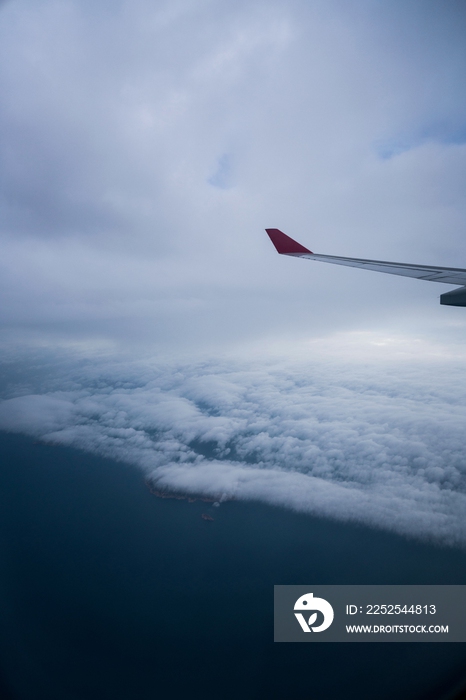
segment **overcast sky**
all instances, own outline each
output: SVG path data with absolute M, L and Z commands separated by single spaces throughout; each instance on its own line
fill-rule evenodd
M 466 13 L 463 2 L 299 1 L 279 2 L 184 0 L 75 1 L 9 0 L 0 9 L 2 175 L 1 322 L 8 340 L 147 345 L 149 353 L 180 348 L 181 343 L 204 350 L 248 340 L 322 336 L 334 331 L 388 329 L 392 332 L 464 333 L 466 318 L 462 309 L 439 308 L 438 295 L 451 287 L 279 257 L 264 234 L 264 227 L 279 227 L 316 252 L 420 263 L 466 267 L 465 213 L 466 205 Z
M 401 532 L 465 545 L 464 514 L 466 486 L 463 431 L 466 415 L 466 309 L 440 306 L 438 298 L 449 286 L 278 256 L 263 229 L 276 226 L 317 253 L 466 268 L 466 12 L 463 1 L 339 0 L 169 0 L 8 0 L 0 4 L 0 126 L 1 143 L 0 340 L 5 365 L 0 427 L 126 459 L 168 487 L 265 500 L 334 517 L 357 519 Z

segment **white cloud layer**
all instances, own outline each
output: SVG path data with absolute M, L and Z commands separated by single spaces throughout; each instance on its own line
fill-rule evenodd
M 309 353 L 308 359 L 206 360 L 190 364 L 174 362 L 162 365 L 149 362 L 103 361 L 57 365 L 54 379 L 43 381 L 41 392 L 32 393 L 24 384 L 0 404 L 0 429 L 30 434 L 47 441 L 76 447 L 137 465 L 162 489 L 222 498 L 255 499 L 319 515 L 364 523 L 409 535 L 466 547 L 466 460 L 464 446 L 466 378 L 464 361 L 388 362 L 344 363 Z

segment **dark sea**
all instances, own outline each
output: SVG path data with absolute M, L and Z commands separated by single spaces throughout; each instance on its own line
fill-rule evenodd
M 0 647 L 2 700 L 143 700 L 188 698 L 238 700 L 389 700 L 447 698 L 466 676 L 466 645 L 441 643 L 279 644 L 273 642 L 273 584 L 466 584 L 466 552 L 436 546 L 361 526 L 328 521 L 256 503 L 228 502 L 216 508 L 206 502 L 160 499 L 150 494 L 138 469 L 71 449 L 41 444 L 22 436 L 1 434 L 0 593 Z M 201 517 L 203 513 L 215 519 L 209 522 Z

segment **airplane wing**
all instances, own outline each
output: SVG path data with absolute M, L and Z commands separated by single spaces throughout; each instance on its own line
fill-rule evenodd
M 319 261 L 354 267 L 403 276 L 455 285 L 466 285 L 466 274 L 466 269 L 429 266 L 372 260 L 316 254 L 295 241 L 278 229 L 265 229 L 278 253 L 295 257 L 301 257 Z M 440 295 L 440 303 L 444 305 L 466 306 L 466 286 Z

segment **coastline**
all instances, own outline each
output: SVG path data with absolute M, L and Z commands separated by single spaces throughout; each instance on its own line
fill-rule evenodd
M 217 503 L 236 500 L 230 497 L 228 498 L 222 498 L 222 495 L 214 496 L 208 496 L 201 494 L 189 493 L 167 489 L 163 489 L 157 488 L 153 481 L 148 478 L 144 479 L 144 483 L 151 495 L 158 497 L 156 498 L 164 499 L 185 500 L 191 503 L 198 501 L 210 503 Z

